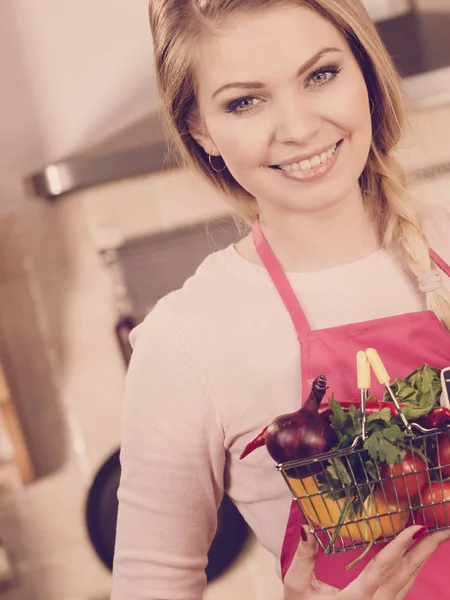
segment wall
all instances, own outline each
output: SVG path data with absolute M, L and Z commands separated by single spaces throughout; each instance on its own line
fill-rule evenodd
M 372 18 L 376 21 L 383 20 L 398 15 L 403 14 L 410 11 L 414 0 L 362 0 L 362 1 Z
M 158 103 L 153 78 L 152 51 L 147 12 L 147 0 L 95 0 L 60 1 L 56 0 L 3 0 L 0 4 L 0 70 L 2 77 L 0 108 L 2 135 L 0 139 L 0 209 L 15 208 L 23 199 L 20 187 L 20 176 L 54 160 L 83 148 L 147 114 Z

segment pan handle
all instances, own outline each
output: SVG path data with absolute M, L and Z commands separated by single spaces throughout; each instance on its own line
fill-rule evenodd
M 115 328 L 115 332 L 119 347 L 126 366 L 129 364 L 131 358 L 132 352 L 132 348 L 129 341 L 129 335 L 132 330 L 136 325 L 135 319 L 129 315 L 122 315 L 118 321 Z

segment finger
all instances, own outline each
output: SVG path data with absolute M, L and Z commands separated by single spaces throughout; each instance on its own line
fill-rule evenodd
M 419 539 L 416 544 L 409 548 L 405 556 L 410 562 L 417 565 L 425 562 L 438 547 L 443 543 L 450 540 L 450 529 L 444 529 L 428 533 Z
M 422 538 L 411 548 L 406 552 L 399 566 L 398 574 L 396 576 L 397 581 L 396 584 L 400 590 L 394 600 L 403 600 L 413 585 L 422 567 L 440 545 L 450 540 L 450 529 L 443 530 L 431 533 Z
M 420 571 L 426 562 L 426 559 L 416 570 L 414 576 L 411 576 L 409 580 L 405 586 L 397 593 L 394 600 L 403 600 L 407 595 L 414 585 L 417 577 Z M 381 599 L 383 592 L 383 588 L 381 588 L 379 593 Z
M 415 533 L 423 529 L 421 526 L 411 526 L 402 531 L 398 536 L 381 550 L 370 562 L 356 579 L 350 583 L 347 589 L 355 594 L 355 597 L 372 597 L 386 582 L 398 568 L 399 561 L 407 551 L 413 541 L 413 537 Z M 403 586 L 399 586 L 397 590 L 389 596 L 382 597 L 386 600 L 389 598 L 393 599 Z
M 310 534 L 306 527 L 302 526 L 299 544 L 295 555 L 284 580 L 284 600 L 302 600 L 308 598 L 311 591 L 312 582 L 314 581 L 313 574 L 318 545 L 312 534 Z
M 408 584 L 409 585 L 405 586 L 395 597 L 395 600 L 403 600 L 412 588 L 414 586 L 416 577 L 415 579 L 414 577 Z

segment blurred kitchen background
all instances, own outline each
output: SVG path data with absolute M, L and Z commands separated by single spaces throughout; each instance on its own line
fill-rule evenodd
M 208 253 L 232 243 L 238 235 L 225 202 L 195 176 L 178 168 L 168 155 L 159 117 L 159 104 L 153 73 L 151 42 L 147 20 L 147 0 L 1 0 L 0 5 L 0 471 L 0 599 L 5 600 L 105 600 L 109 597 L 117 483 L 121 408 L 125 369 L 129 358 L 128 331 L 161 296 L 181 285 Z M 402 74 L 411 110 L 411 124 L 399 151 L 414 192 L 426 198 L 450 198 L 450 0 L 364 0 Z M 230 506 L 224 505 L 219 529 L 211 552 L 206 600 L 281 600 L 282 594 L 272 557 L 256 543 Z

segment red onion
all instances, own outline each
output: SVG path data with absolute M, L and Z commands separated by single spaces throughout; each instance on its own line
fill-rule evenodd
M 277 417 L 268 427 L 265 433 L 265 439 L 267 450 L 274 460 L 279 463 L 292 460 L 311 457 L 326 452 L 339 441 L 330 423 L 321 418 L 318 412 L 319 407 L 327 388 L 326 377 L 321 374 L 313 383 L 311 392 L 306 402 L 298 411 Z
M 254 439 L 246 447 L 241 455 L 241 459 L 257 448 L 266 445 L 268 452 L 277 463 L 314 456 L 326 452 L 338 442 L 337 435 L 328 420 L 319 416 L 318 409 L 328 387 L 325 375 L 321 375 L 314 380 L 310 394 L 303 406 L 297 411 L 279 416 Z

